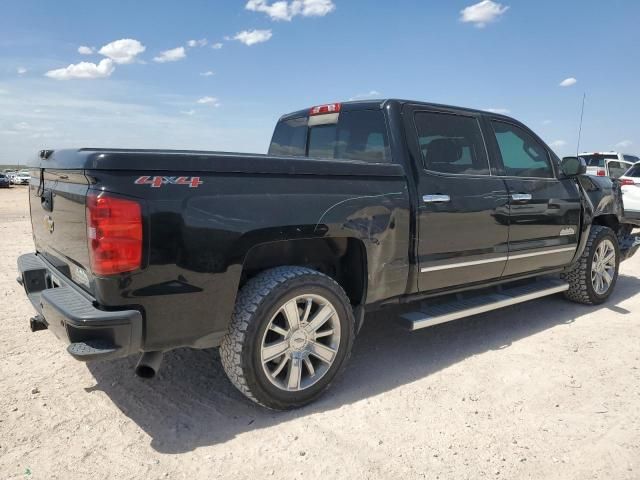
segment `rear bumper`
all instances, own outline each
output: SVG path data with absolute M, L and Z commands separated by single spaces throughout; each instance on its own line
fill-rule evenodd
M 42 316 L 47 327 L 62 341 L 69 344 L 68 351 L 74 358 L 84 361 L 125 357 L 140 351 L 142 335 L 142 316 L 140 311 L 134 310 L 106 311 L 95 308 L 95 300 L 60 274 L 39 255 L 31 253 L 18 257 L 19 283 L 23 286 L 28 297 L 37 312 Z

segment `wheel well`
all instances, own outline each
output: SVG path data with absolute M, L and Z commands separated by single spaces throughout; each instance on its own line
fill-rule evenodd
M 240 288 L 248 280 L 263 270 L 285 265 L 304 266 L 322 272 L 335 280 L 343 287 L 353 306 L 363 304 L 366 291 L 367 268 L 366 257 L 366 251 L 362 241 L 352 238 L 329 238 L 327 239 L 303 239 L 271 242 L 254 246 L 247 254 L 244 261 Z
M 612 214 L 605 214 L 595 217 L 592 222 L 592 225 L 596 225 L 605 226 L 611 228 L 616 235 L 619 231 L 620 225 L 619 221 L 616 215 Z

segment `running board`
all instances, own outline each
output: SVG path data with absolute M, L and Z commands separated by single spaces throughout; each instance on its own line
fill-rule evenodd
M 448 303 L 428 306 L 421 311 L 407 313 L 400 316 L 401 323 L 412 331 L 494 310 L 565 291 L 569 289 L 569 284 L 559 280 L 540 280 L 524 286 L 505 288 L 498 292 L 472 298 L 452 301 Z

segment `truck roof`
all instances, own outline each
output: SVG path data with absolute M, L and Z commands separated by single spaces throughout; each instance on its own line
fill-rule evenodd
M 352 100 L 343 102 L 334 102 L 340 103 L 342 111 L 381 109 L 390 104 L 394 104 L 401 108 L 405 104 L 417 105 L 439 109 L 453 109 L 457 111 L 463 111 L 476 114 L 487 114 L 495 117 L 513 120 L 513 118 L 506 115 L 496 113 L 485 110 L 475 109 L 444 104 L 421 101 L 393 98 L 387 98 L 383 99 Z M 285 114 L 279 120 L 307 116 L 312 107 L 311 107 Z

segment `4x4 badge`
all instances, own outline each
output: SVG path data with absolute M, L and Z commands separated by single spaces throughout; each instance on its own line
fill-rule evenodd
M 191 188 L 196 188 L 205 182 L 200 180 L 200 177 L 177 177 L 155 176 L 154 177 L 148 176 L 140 176 L 134 183 L 137 185 L 151 185 L 152 188 L 159 188 L 165 185 L 171 184 L 180 185 L 187 185 Z

